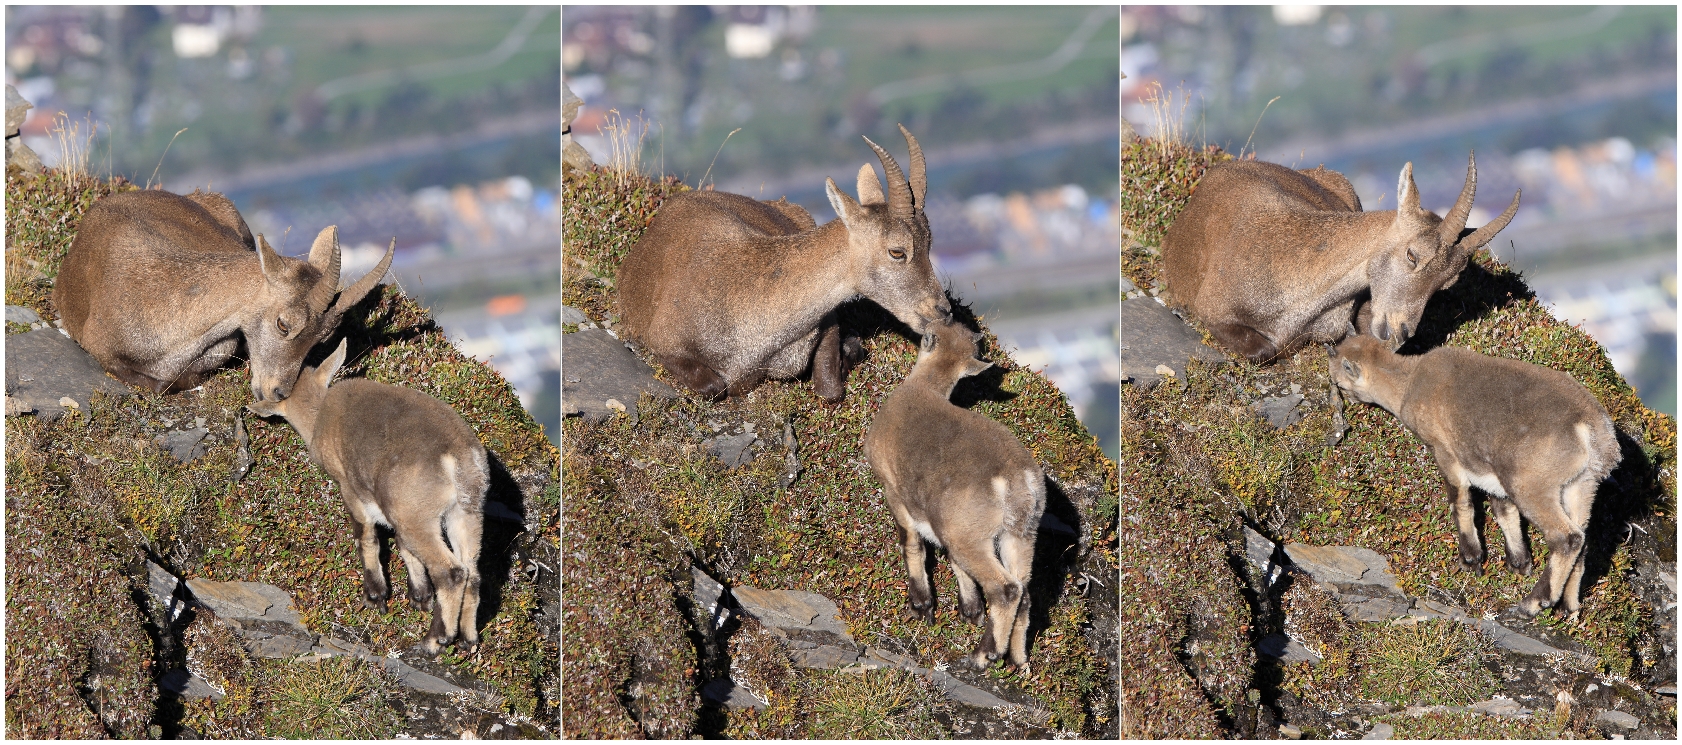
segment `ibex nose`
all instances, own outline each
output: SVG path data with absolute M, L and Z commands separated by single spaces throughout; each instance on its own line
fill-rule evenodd
M 1401 326 L 1398 340 L 1405 341 L 1411 337 L 1411 330 L 1409 324 L 1403 323 Z
M 1380 340 L 1389 341 L 1390 337 L 1390 330 L 1387 321 L 1381 319 L 1374 328 L 1374 333 Z
M 283 400 L 286 397 L 278 386 L 271 389 L 270 393 L 275 401 Z

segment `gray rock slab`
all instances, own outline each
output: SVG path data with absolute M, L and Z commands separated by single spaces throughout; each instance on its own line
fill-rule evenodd
M 1290 664 L 1305 662 L 1316 664 L 1322 660 L 1320 656 L 1296 640 L 1291 638 L 1284 634 L 1276 633 L 1265 637 L 1257 644 L 1257 651 L 1265 656 L 1273 657 Z
M 1154 298 L 1140 297 L 1121 302 L 1119 332 L 1121 372 L 1125 380 L 1147 388 L 1159 383 L 1162 377 L 1156 370 L 1159 365 L 1166 365 L 1183 381 L 1188 360 L 1195 358 L 1213 364 L 1225 363 L 1227 359 L 1223 353 L 1204 344 L 1201 335 Z
M 747 709 L 764 710 L 768 708 L 768 702 L 762 700 L 745 688 L 729 678 L 717 678 L 704 685 L 701 691 L 703 698 L 722 704 L 733 711 Z
M 569 306 L 563 305 L 561 313 L 561 322 L 564 324 L 574 325 L 581 324 L 588 321 L 588 317 L 579 309 Z
M 928 676 L 929 680 L 942 690 L 943 694 L 950 700 L 973 707 L 992 709 L 1007 708 L 1017 706 L 982 689 L 968 684 L 947 673 L 939 671 L 931 671 Z
M 1492 699 L 1474 703 L 1467 708 L 1471 711 L 1491 716 L 1518 717 L 1530 714 L 1531 710 L 1523 707 L 1516 701 L 1509 698 L 1497 697 Z
M 1283 429 L 1302 420 L 1303 414 L 1299 408 L 1304 396 L 1298 392 L 1286 396 L 1265 398 L 1252 404 L 1251 408 L 1258 416 L 1276 429 Z
M 27 118 L 27 111 L 35 106 L 21 97 L 13 85 L 7 84 L 5 88 L 5 120 L 6 130 L 5 137 L 9 138 L 19 135 L 21 126 Z
M 36 323 L 41 321 L 40 316 L 33 310 L 26 307 L 9 304 L 5 306 L 5 320 L 10 323 L 31 324 Z
M 243 646 L 252 653 L 260 657 L 271 659 L 283 659 L 310 653 L 316 647 L 312 639 L 299 637 L 288 634 L 272 634 L 248 629 L 241 633 Z
M 149 595 L 156 608 L 164 612 L 171 621 L 175 620 L 185 607 L 177 593 L 181 583 L 179 579 L 160 566 L 147 559 L 145 563 L 148 575 L 148 589 Z
M 1386 740 L 1391 739 L 1394 735 L 1394 729 L 1391 725 L 1384 723 L 1375 723 L 1371 729 L 1360 739 L 1365 740 Z
M 1369 598 L 1356 595 L 1340 595 L 1338 599 L 1343 613 L 1352 620 L 1370 622 L 1387 621 L 1409 615 L 1412 602 L 1404 598 L 1390 597 Z
M 616 414 L 617 410 L 607 407 L 608 399 L 619 401 L 633 424 L 638 420 L 637 406 L 640 395 L 645 392 L 663 398 L 674 398 L 679 394 L 670 386 L 655 379 L 651 368 L 639 358 L 621 341 L 602 329 L 588 329 L 563 336 L 562 416 L 577 414 L 592 422 L 601 422 Z
M 224 693 L 207 682 L 185 669 L 176 669 L 165 674 L 159 680 L 160 687 L 172 692 L 181 698 L 188 699 L 199 699 L 208 698 L 212 700 L 220 700 L 224 699 Z
M 72 340 L 53 327 L 5 337 L 5 370 L 6 390 L 9 395 L 34 409 L 37 415 L 50 420 L 61 416 L 65 408 L 60 400 L 67 397 L 86 408 L 93 392 L 98 389 L 122 398 L 130 394 L 124 384 L 106 374 L 100 364 Z
M 466 689 L 442 678 L 418 670 L 397 659 L 390 657 L 379 657 L 379 664 L 389 673 L 396 677 L 401 684 L 407 687 L 424 692 L 438 694 L 445 694 L 468 691 Z
M 743 611 L 780 636 L 805 641 L 814 645 L 826 644 L 857 649 L 857 645 L 838 616 L 838 609 L 834 602 L 824 596 L 815 593 L 791 590 L 764 590 L 748 586 L 739 586 L 732 589 L 731 593 Z
M 788 645 L 790 658 L 796 666 L 818 669 L 835 669 L 860 664 L 863 653 L 856 648 L 832 645 L 818 645 L 806 648 L 800 646 L 796 643 Z
M 1413 609 L 1409 611 L 1408 615 L 1421 618 L 1457 620 L 1463 622 L 1468 622 L 1470 617 L 1460 608 L 1428 600 L 1420 599 L 1415 602 Z
M 1476 625 L 1482 633 L 1502 649 L 1523 655 L 1532 656 L 1564 655 L 1581 659 L 1587 659 L 1585 655 L 1556 648 L 1543 642 L 1508 629 L 1495 621 L 1476 619 Z
M 1317 581 L 1339 587 L 1364 585 L 1382 588 L 1398 595 L 1402 594 L 1395 578 L 1390 572 L 1387 558 L 1370 549 L 1344 546 L 1315 546 L 1293 542 L 1285 547 L 1286 553 L 1294 564 L 1306 571 Z
M 758 439 L 757 434 L 750 432 L 746 432 L 736 435 L 720 435 L 702 441 L 702 450 L 716 458 L 728 468 L 733 469 L 752 461 L 754 456 L 750 449 L 753 443 Z
M 1636 730 L 1640 725 L 1640 721 L 1636 716 L 1620 711 L 1603 709 L 1596 712 L 1595 722 L 1604 723 L 1624 730 Z
M 209 448 L 203 441 L 210 431 L 206 428 L 199 427 L 194 429 L 165 432 L 153 438 L 154 444 L 167 451 L 177 460 L 183 463 L 188 463 L 205 454 Z
M 722 602 L 725 590 L 722 584 L 718 582 L 697 567 L 692 566 L 693 596 L 696 605 L 709 620 L 710 628 L 715 630 L 726 621 L 728 611 Z
M 23 142 L 22 137 L 13 137 L 5 139 L 5 159 L 8 177 L 14 168 L 24 175 L 32 175 L 40 173 L 44 169 L 44 165 L 40 159 L 39 155 Z
M 1250 561 L 1265 578 L 1266 585 L 1271 586 L 1285 570 L 1276 560 L 1276 543 L 1245 525 L 1243 529 L 1246 543 L 1246 555 Z
M 1677 687 L 1673 684 L 1656 687 L 1655 693 L 1666 696 L 1677 697 Z

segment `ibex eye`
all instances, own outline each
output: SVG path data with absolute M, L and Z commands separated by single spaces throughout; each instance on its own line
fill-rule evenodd
M 906 254 L 904 250 L 896 248 L 889 251 L 891 257 L 896 261 L 902 261 L 906 259 Z
M 290 333 L 290 327 L 284 320 L 277 318 L 276 322 L 277 328 L 283 335 Z
M 1417 266 L 1418 262 L 1417 256 L 1413 249 L 1409 248 L 1407 252 L 1406 256 L 1411 266 Z

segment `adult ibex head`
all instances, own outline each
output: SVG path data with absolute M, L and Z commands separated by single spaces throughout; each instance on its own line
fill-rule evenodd
M 1429 296 L 1454 284 L 1474 252 L 1489 243 L 1514 217 L 1520 200 L 1516 192 L 1511 205 L 1498 218 L 1473 231 L 1465 228 L 1472 207 L 1476 184 L 1475 156 L 1470 156 L 1464 188 L 1448 214 L 1441 218 L 1420 207 L 1419 192 L 1413 181 L 1411 161 L 1402 168 L 1397 189 L 1399 207 L 1388 229 L 1377 242 L 1381 247 L 1368 262 L 1367 273 L 1371 287 L 1370 318 L 1360 329 L 1388 343 L 1392 350 L 1398 348 L 1415 332 Z
M 1409 162 L 1399 178 L 1397 211 L 1364 212 L 1353 188 L 1341 174 L 1321 168 L 1298 171 L 1259 161 L 1233 161 L 1210 168 L 1165 236 L 1162 249 L 1168 294 L 1176 304 L 1187 306 L 1225 345 L 1261 364 L 1312 342 L 1336 343 L 1352 325 L 1396 348 L 1415 333 L 1430 295 L 1454 283 L 1474 251 L 1486 244 L 1513 219 L 1520 200 L 1517 193 L 1505 212 L 1476 231 L 1464 228 L 1472 207 L 1476 180 L 1475 161 L 1470 162 L 1462 194 L 1444 219 L 1422 209 Z M 1368 299 L 1356 315 L 1356 304 L 1364 296 Z
M 340 253 L 336 226 L 321 230 L 306 261 L 279 256 L 261 235 L 254 238 L 232 203 L 220 194 L 196 192 L 184 196 L 158 191 L 134 191 L 100 199 L 84 216 L 57 280 L 53 299 L 66 331 L 118 379 L 159 392 L 192 388 L 234 354 L 243 336 L 251 365 L 251 391 L 257 401 L 284 399 L 290 393 L 309 348 L 331 336 L 346 310 L 358 303 L 383 278 L 393 258 L 395 239 L 377 266 L 348 288 L 340 289 Z
M 847 372 L 863 352 L 855 339 L 844 339 L 833 312 L 842 303 L 862 297 L 878 303 L 919 334 L 951 315 L 951 306 L 930 260 L 931 233 L 922 207 L 926 194 L 926 169 L 918 142 L 901 126 L 910 154 L 910 178 L 884 149 L 866 139 L 882 163 L 887 190 L 868 163 L 859 170 L 857 202 L 828 178 L 825 192 L 839 218 L 820 227 L 805 210 L 784 200 L 760 202 L 744 196 L 713 191 L 694 191 L 668 200 L 618 270 L 618 303 L 624 332 L 640 343 L 686 386 L 706 397 L 746 394 L 766 377 L 792 379 L 810 369 L 816 393 L 829 402 L 843 397 Z

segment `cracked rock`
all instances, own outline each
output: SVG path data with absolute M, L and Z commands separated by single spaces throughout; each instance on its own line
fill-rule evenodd
M 207 428 L 199 427 L 194 429 L 168 432 L 154 437 L 153 442 L 168 452 L 181 463 L 189 463 L 206 453 L 209 446 L 202 441 L 210 433 Z
M 651 368 L 640 359 L 620 340 L 604 329 L 588 329 L 563 336 L 563 353 L 562 410 L 564 417 L 577 414 L 592 422 L 601 422 L 623 411 L 634 425 L 638 420 L 638 399 L 643 392 L 662 398 L 674 398 L 679 394 L 672 387 L 655 379 Z M 609 399 L 619 402 L 622 409 L 607 406 Z
M 758 438 L 755 433 L 747 432 L 731 436 L 721 435 L 702 441 L 703 450 L 718 459 L 729 469 L 733 469 L 752 461 L 755 455 L 749 449 Z
M 1298 407 L 1305 398 L 1300 392 L 1281 397 L 1270 397 L 1256 402 L 1250 406 L 1254 412 L 1276 429 L 1283 429 L 1302 420 L 1303 415 Z

